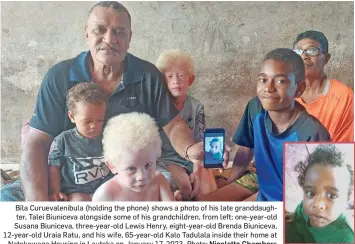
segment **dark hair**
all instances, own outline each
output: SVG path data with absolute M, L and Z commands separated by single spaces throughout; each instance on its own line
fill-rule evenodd
M 92 12 L 96 7 L 100 7 L 111 8 L 117 11 L 118 12 L 126 12 L 128 16 L 130 25 L 131 23 L 131 18 L 130 14 L 126 8 L 121 4 L 119 2 L 113 1 L 101 1 L 97 3 L 90 9 L 88 16 L 89 14 L 89 17 Z
M 265 56 L 263 61 L 270 60 L 268 59 L 281 61 L 291 65 L 293 71 L 295 75 L 296 83 L 298 83 L 301 81 L 305 80 L 305 69 L 303 59 L 297 54 L 292 50 L 287 48 L 279 48 L 271 51 Z
M 311 39 L 318 42 L 320 45 L 322 51 L 326 53 L 328 53 L 328 41 L 324 34 L 322 32 L 311 30 L 309 30 L 302 33 L 298 34 L 294 43 L 293 46 L 295 46 L 298 41 L 305 39 Z
M 350 196 L 353 190 L 353 180 L 354 172 L 350 165 L 344 162 L 343 153 L 338 150 L 334 145 L 324 144 L 318 146 L 313 153 L 310 154 L 305 162 L 301 162 L 297 163 L 295 167 L 295 171 L 299 173 L 298 180 L 299 185 L 303 188 L 305 179 L 306 173 L 309 168 L 314 165 L 318 165 L 329 166 L 333 168 L 340 167 L 348 168 L 347 169 L 350 175 L 350 180 L 348 192 L 348 197 Z
M 68 110 L 75 114 L 76 104 L 79 102 L 86 102 L 92 104 L 99 105 L 103 103 L 106 103 L 107 99 L 107 95 L 103 89 L 98 85 L 94 83 L 91 83 L 83 82 L 76 85 L 70 89 L 67 95 L 66 102 Z
M 219 143 L 219 139 L 217 138 L 213 138 L 210 142 L 210 146 L 212 146 L 212 143 L 217 142 Z

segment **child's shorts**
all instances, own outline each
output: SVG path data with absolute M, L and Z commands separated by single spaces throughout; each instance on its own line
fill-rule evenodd
M 173 193 L 176 191 L 180 189 L 178 182 L 173 176 L 171 172 L 169 172 L 167 168 L 163 163 L 158 161 L 157 164 L 156 170 L 158 171 L 165 177 L 169 184 L 170 188 Z
M 155 169 L 164 175 L 164 176 L 167 180 L 169 184 L 171 190 L 174 194 L 175 191 L 180 189 L 179 182 L 174 178 L 172 174 L 167 168 L 168 165 L 176 165 L 181 167 L 185 169 L 186 172 L 189 176 L 193 171 L 193 165 L 191 162 L 187 162 L 181 158 L 175 157 L 168 157 L 170 158 L 159 159 L 157 163 L 157 168 Z
M 247 170 L 246 170 L 242 177 L 241 177 L 234 182 L 239 185 L 255 193 L 259 191 L 259 186 L 257 176 L 254 172 Z
M 181 167 L 185 169 L 186 172 L 189 176 L 193 171 L 193 163 L 188 161 L 179 156 L 170 156 L 172 157 L 167 157 L 161 158 L 159 159 L 159 163 L 165 165 L 165 166 L 172 165 L 176 165 Z
M 259 191 L 259 186 L 257 178 L 257 176 L 254 172 L 247 170 L 246 170 L 242 177 L 241 177 L 235 181 L 234 182 L 234 183 L 239 185 L 255 193 Z M 223 175 L 215 175 L 215 179 L 218 186 L 219 184 L 219 182 L 222 181 L 220 184 L 224 185 L 223 182 L 227 180 L 227 177 Z

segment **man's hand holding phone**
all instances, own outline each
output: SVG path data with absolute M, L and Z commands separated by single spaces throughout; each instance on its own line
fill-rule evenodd
M 222 128 L 209 128 L 204 131 L 204 168 L 222 168 L 225 166 L 223 165 L 228 165 L 229 151 L 229 147 L 227 151 L 226 149 L 225 151 L 225 130 Z M 225 152 L 228 152 L 227 160 L 226 158 Z
M 196 165 L 197 164 L 201 166 L 204 166 L 204 142 L 199 142 L 189 147 L 186 153 L 187 153 L 188 157 L 187 159 Z M 228 164 L 229 160 L 230 147 L 226 144 L 224 145 L 223 162 L 222 164 L 224 168 L 226 168 Z

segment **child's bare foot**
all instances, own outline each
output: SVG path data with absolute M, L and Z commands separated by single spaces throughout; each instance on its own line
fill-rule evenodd
M 87 194 L 83 193 L 73 193 L 69 195 L 68 198 L 69 201 L 92 201 L 91 197 Z
M 60 192 L 56 192 L 58 193 L 54 193 L 49 196 L 49 200 L 52 201 L 68 201 L 68 198 L 64 193 Z
M 176 190 L 174 193 L 174 198 L 175 196 L 176 201 L 182 201 L 182 195 L 180 190 Z
M 216 175 L 215 178 L 216 183 L 218 188 L 220 188 L 226 185 L 227 179 L 225 176 L 221 175 Z

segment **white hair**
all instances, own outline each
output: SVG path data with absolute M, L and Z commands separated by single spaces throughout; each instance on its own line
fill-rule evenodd
M 157 157 L 161 157 L 161 152 L 162 142 L 159 133 L 159 129 L 154 120 L 154 119 L 147 114 L 141 113 L 134 112 L 130 113 L 121 114 L 110 119 L 105 127 L 103 135 L 103 149 L 105 160 L 116 166 L 124 154 L 128 153 L 136 153 L 142 150 L 148 150 L 156 153 Z
M 176 49 L 170 49 L 172 50 L 167 50 L 162 53 L 161 53 L 156 62 L 156 66 L 159 70 L 160 72 L 164 73 L 165 71 L 169 66 L 169 65 L 179 63 L 183 63 L 187 64 L 188 68 L 188 71 L 190 75 L 194 75 L 195 74 L 195 70 L 194 63 L 190 55 L 183 51 L 184 50 Z

